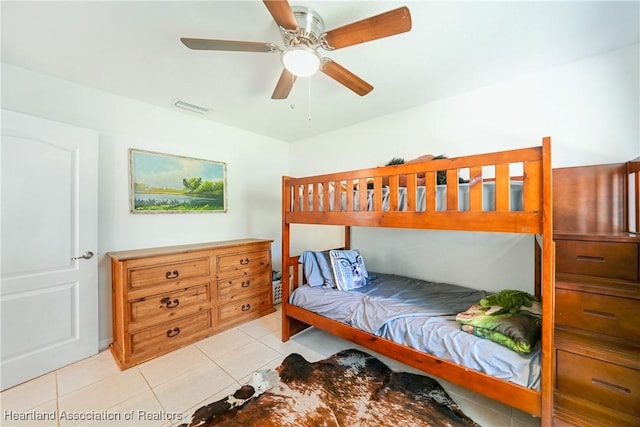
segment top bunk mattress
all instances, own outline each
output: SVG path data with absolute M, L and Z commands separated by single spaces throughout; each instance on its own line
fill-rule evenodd
M 464 311 L 489 293 L 484 291 L 448 284 L 431 282 L 389 274 L 375 274 L 375 278 L 367 286 L 346 292 L 321 286 L 317 287 L 299 286 L 289 298 L 290 303 L 373 334 L 510 382 L 536 390 L 540 390 L 540 343 L 528 354 L 519 354 L 503 346 L 460 330 L 460 326 L 455 319 L 456 314 Z

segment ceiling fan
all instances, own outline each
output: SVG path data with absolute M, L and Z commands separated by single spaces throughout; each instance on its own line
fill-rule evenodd
M 287 0 L 262 0 L 280 29 L 283 38 L 284 48 L 271 43 L 211 39 L 181 38 L 182 43 L 190 49 L 199 50 L 258 52 L 269 53 L 280 52 L 283 69 L 271 98 L 276 99 L 287 99 L 297 77 L 309 77 L 319 70 L 362 97 L 372 90 L 373 86 L 329 58 L 323 57 L 317 52 L 319 48 L 330 51 L 410 31 L 412 23 L 408 7 L 402 7 L 325 32 L 323 19 L 312 9 L 300 7 L 291 7 Z

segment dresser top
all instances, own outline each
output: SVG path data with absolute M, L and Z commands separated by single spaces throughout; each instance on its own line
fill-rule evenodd
M 139 249 L 109 252 L 106 254 L 113 259 L 120 261 L 137 258 L 161 255 L 185 253 L 202 250 L 222 248 L 232 246 L 265 243 L 272 243 L 274 240 L 262 239 L 251 239 L 241 239 L 212 242 L 208 242 L 180 245 Z
M 588 241 L 611 242 L 617 242 L 640 243 L 640 234 L 629 232 L 619 231 L 621 232 L 601 233 L 588 233 L 564 232 L 555 230 L 554 233 L 554 240 L 573 240 Z

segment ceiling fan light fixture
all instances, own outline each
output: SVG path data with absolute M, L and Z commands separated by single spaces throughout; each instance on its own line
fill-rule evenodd
M 296 45 L 289 47 L 282 52 L 281 59 L 284 67 L 291 73 L 298 77 L 309 77 L 316 73 L 319 69 L 322 61 L 318 53 L 314 50 L 305 45 Z

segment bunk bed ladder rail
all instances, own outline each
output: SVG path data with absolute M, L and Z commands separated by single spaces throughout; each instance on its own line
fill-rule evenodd
M 640 234 L 640 157 L 628 162 L 627 163 L 627 170 L 628 178 L 626 182 L 628 186 L 627 190 L 626 204 L 627 202 L 626 212 L 628 216 L 627 223 L 628 230 L 633 233 Z

